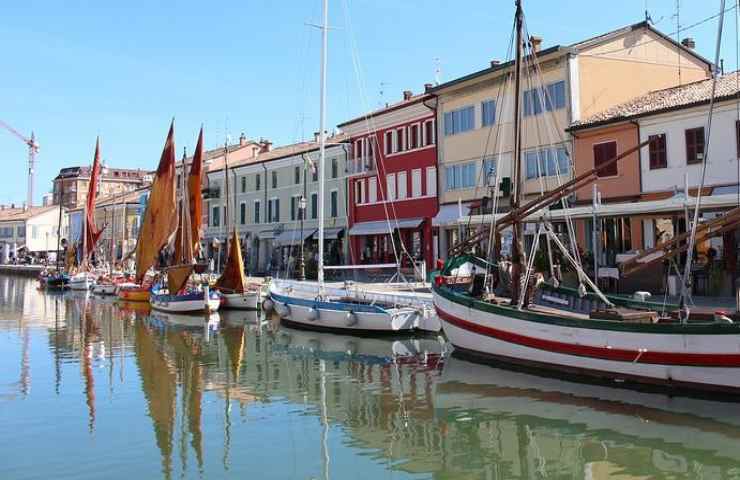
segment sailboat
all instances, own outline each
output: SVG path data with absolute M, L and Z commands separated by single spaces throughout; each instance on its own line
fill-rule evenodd
M 328 30 L 328 0 L 323 0 L 322 48 L 321 53 L 319 162 L 318 169 L 319 184 L 318 201 L 318 283 L 316 287 L 306 284 L 287 281 L 273 280 L 269 288 L 271 302 L 265 304 L 272 306 L 286 324 L 309 329 L 337 331 L 348 331 L 358 333 L 406 332 L 423 329 L 437 330 L 426 326 L 436 322 L 429 322 L 430 311 L 425 305 L 409 306 L 396 302 L 393 295 L 372 295 L 354 296 L 346 289 L 327 289 L 324 284 L 324 221 L 326 136 L 326 81 Z
M 497 255 L 482 258 L 474 252 L 475 245 L 469 241 L 454 247 L 451 256 L 434 278 L 433 287 L 434 304 L 448 338 L 455 348 L 455 353 L 482 362 L 506 363 L 563 374 L 583 376 L 598 381 L 622 385 L 670 387 L 674 391 L 715 391 L 740 394 L 740 325 L 722 316 L 682 315 L 673 308 L 604 295 L 583 271 L 576 259 L 553 232 L 545 217 L 539 220 L 539 229 L 557 245 L 579 274 L 579 279 L 590 286 L 593 292 L 587 294 L 583 283 L 578 293 L 555 285 L 537 284 L 533 281 L 533 254 L 525 264 L 522 236 L 523 207 L 519 207 L 521 186 L 521 160 L 522 96 L 519 88 L 524 44 L 522 35 L 524 19 L 521 0 L 516 0 L 516 58 L 514 66 L 514 173 L 511 212 L 506 217 L 513 230 L 511 268 Z M 510 297 L 495 295 L 493 282 L 510 276 Z M 539 204 L 541 209 L 559 198 L 556 194 L 544 194 L 529 205 Z M 482 235 L 488 238 L 499 228 L 497 224 Z M 582 180 L 580 176 L 569 181 L 567 185 Z M 537 250 L 538 233 L 532 253 Z
M 148 201 L 139 232 L 135 252 L 135 261 L 136 269 L 134 282 L 122 285 L 119 289 L 118 298 L 125 301 L 149 302 L 150 297 L 151 279 L 146 277 L 149 269 L 154 266 L 161 251 L 170 241 L 176 231 L 178 223 L 178 216 L 171 214 L 177 211 L 174 142 L 174 119 L 171 125 L 150 192 Z
M 224 300 L 224 309 L 257 310 L 260 298 L 260 291 L 258 287 L 248 285 L 245 277 L 241 246 L 234 220 L 229 221 L 229 185 L 228 148 L 224 146 L 224 175 L 225 193 L 227 200 L 225 208 L 226 214 L 226 225 L 231 231 L 231 238 L 227 245 L 228 256 L 223 272 L 215 284 L 215 288 L 221 295 Z
M 160 288 L 153 290 L 150 299 L 152 308 L 166 312 L 179 313 L 209 313 L 217 311 L 221 302 L 221 298 L 218 292 L 210 291 L 207 283 L 201 287 L 188 285 L 196 266 L 195 257 L 196 246 L 200 245 L 199 229 L 192 228 L 194 222 L 191 216 L 192 204 L 201 202 L 200 189 L 200 167 L 194 175 L 192 189 L 190 179 L 186 180 L 185 175 L 186 164 L 184 155 L 182 163 L 182 170 L 181 199 L 179 203 L 174 243 L 174 252 L 170 264 L 164 270 L 167 280 L 166 288 Z M 201 128 L 196 151 L 195 157 L 202 158 L 203 140 L 203 132 Z M 174 161 L 174 139 L 170 151 Z M 201 220 L 199 215 L 194 221 Z
M 100 152 L 100 144 L 99 137 L 96 141 L 96 146 L 87 195 L 83 219 L 83 226 L 81 238 L 82 246 L 80 261 L 80 271 L 69 278 L 69 288 L 72 290 L 80 290 L 85 291 L 89 290 L 95 281 L 95 276 L 90 271 L 89 258 L 102 234 L 103 229 L 98 229 L 95 224 L 95 207 L 99 178 L 101 173 Z

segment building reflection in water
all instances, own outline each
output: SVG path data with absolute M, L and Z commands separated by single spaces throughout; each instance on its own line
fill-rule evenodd
M 2 301 L 0 328 L 17 333 L 20 353 L 14 402 L 41 393 L 31 387 L 32 361 L 27 336 L 35 328 L 48 332 L 52 396 L 60 392 L 66 365 L 74 362 L 79 368 L 82 391 L 78 399 L 87 411 L 87 431 L 95 432 L 96 422 L 103 421 L 117 385 L 133 385 L 143 393 L 143 417 L 134 409 L 122 422 L 146 422 L 152 444 L 156 446 L 163 478 L 219 475 L 218 471 L 238 473 L 250 456 L 235 448 L 261 419 L 246 416 L 250 406 L 294 405 L 283 414 L 313 419 L 316 428 L 305 432 L 315 448 L 314 469 L 300 477 L 344 478 L 359 472 L 347 471 L 346 456 L 362 457 L 396 478 L 530 479 L 551 478 L 595 479 L 680 478 L 730 479 L 740 475 L 740 411 L 736 404 L 680 398 L 572 383 L 469 363 L 446 355 L 445 344 L 434 338 L 373 339 L 307 332 L 279 327 L 275 322 L 259 325 L 256 315 L 230 314 L 205 319 L 154 314 L 136 305 L 113 306 L 110 302 L 86 296 L 38 294 L 29 282 L 0 277 Z M 287 439 L 276 447 L 280 458 L 296 456 L 287 432 L 277 432 Z

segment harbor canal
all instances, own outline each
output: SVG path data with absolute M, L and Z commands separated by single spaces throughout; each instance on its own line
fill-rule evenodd
M 58 294 L 38 291 L 35 279 L 0 275 L 0 479 L 162 478 L 369 479 L 740 479 L 740 404 L 682 398 L 574 383 L 470 363 L 449 355 L 449 348 L 441 338 L 367 338 L 308 332 L 281 327 L 276 319 L 265 319 L 255 313 L 221 311 L 208 318 L 158 314 L 138 304 L 120 305 L 107 298 L 72 292 Z

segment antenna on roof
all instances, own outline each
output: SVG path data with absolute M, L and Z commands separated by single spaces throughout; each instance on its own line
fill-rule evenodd
M 645 22 L 649 23 L 654 25 L 654 22 L 649 12 L 648 7 L 648 0 L 645 0 L 645 11 L 644 9 Z
M 435 86 L 437 86 L 440 84 L 441 74 L 441 66 L 439 57 L 435 57 L 434 62 L 435 60 L 435 77 L 434 75 Z
M 381 108 L 384 104 L 384 99 L 385 87 L 389 86 L 390 84 L 386 82 L 381 81 L 380 84 L 380 88 L 379 93 L 380 97 L 379 101 L 379 105 Z

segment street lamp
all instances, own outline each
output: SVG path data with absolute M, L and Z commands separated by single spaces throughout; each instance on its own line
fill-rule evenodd
M 305 281 L 305 269 L 304 246 L 305 243 L 304 238 L 304 225 L 305 211 L 307 202 L 305 196 L 306 195 L 302 195 L 299 200 L 300 229 L 300 235 L 301 241 L 299 253 L 299 262 L 298 281 Z

